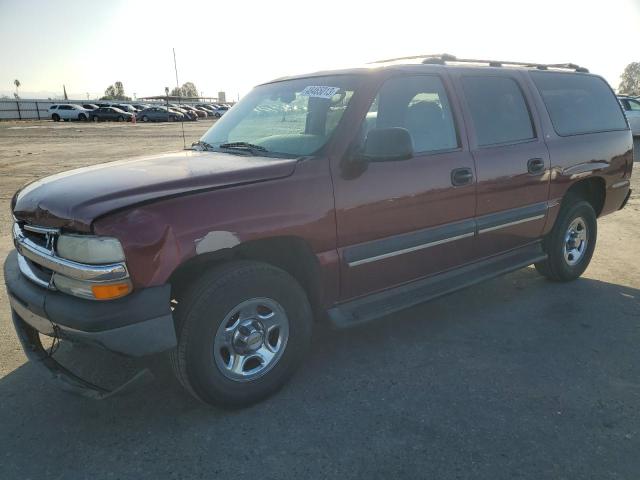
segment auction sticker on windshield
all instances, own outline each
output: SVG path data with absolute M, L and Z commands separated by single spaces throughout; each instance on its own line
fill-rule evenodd
M 329 99 L 334 96 L 339 89 L 339 87 L 321 86 L 306 86 L 299 95 L 304 96 L 322 98 Z

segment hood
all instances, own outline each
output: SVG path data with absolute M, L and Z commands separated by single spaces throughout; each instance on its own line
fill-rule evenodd
M 73 170 L 40 179 L 26 186 L 15 195 L 13 202 L 13 213 L 16 218 L 40 226 L 66 228 L 77 231 L 87 232 L 91 230 L 91 223 L 102 215 L 140 203 L 178 195 L 285 177 L 293 173 L 297 160 L 238 155 L 215 152 L 185 151 L 176 153 L 144 157 L 102 164 Z

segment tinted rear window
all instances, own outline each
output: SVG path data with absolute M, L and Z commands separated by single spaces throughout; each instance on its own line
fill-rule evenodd
M 465 94 L 478 139 L 479 146 L 514 143 L 530 140 L 535 137 L 528 108 L 519 86 L 513 78 L 494 76 L 465 76 L 463 80 Z
M 582 74 L 539 72 L 531 72 L 531 76 L 543 99 L 555 130 L 558 135 L 565 136 L 606 131 L 627 129 L 624 117 L 616 98 L 607 84 L 600 77 Z

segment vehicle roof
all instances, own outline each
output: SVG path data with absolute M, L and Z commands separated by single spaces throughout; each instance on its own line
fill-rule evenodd
M 560 73 L 573 73 L 590 74 L 587 69 L 571 63 L 559 64 L 543 64 L 531 62 L 523 62 L 492 60 L 458 59 L 450 55 L 427 55 L 398 58 L 369 63 L 362 66 L 333 70 L 320 71 L 304 74 L 281 77 L 265 83 L 266 84 L 303 78 L 336 75 L 374 75 L 384 71 L 396 71 L 410 73 L 440 72 L 449 69 L 477 70 L 482 72 L 491 71 L 499 72 L 504 70 L 541 71 Z

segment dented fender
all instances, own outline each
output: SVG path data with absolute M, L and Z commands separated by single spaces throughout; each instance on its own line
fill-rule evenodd
M 134 288 L 160 285 L 168 282 L 172 274 L 180 265 L 197 256 L 232 249 L 246 242 L 277 237 L 296 237 L 304 240 L 319 259 L 324 283 L 337 286 L 337 246 L 332 186 L 326 159 L 318 159 L 300 162 L 294 175 L 284 178 L 164 199 L 110 214 L 98 219 L 92 227 L 96 234 L 116 237 L 122 242 Z

